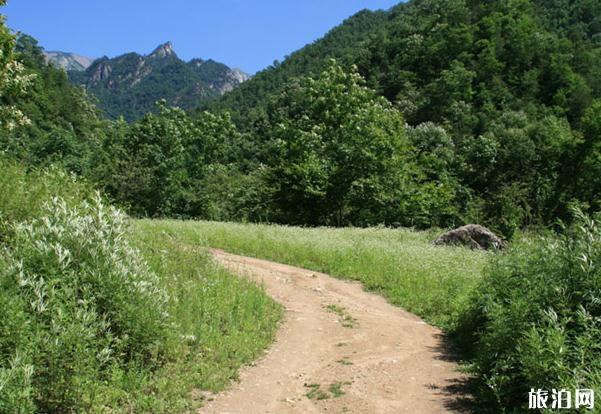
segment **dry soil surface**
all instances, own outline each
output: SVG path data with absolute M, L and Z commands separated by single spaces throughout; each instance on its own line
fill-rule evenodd
M 240 380 L 227 391 L 208 398 L 200 413 L 395 413 L 430 414 L 456 412 L 462 405 L 459 389 L 467 378 L 457 371 L 457 365 L 448 355 L 441 332 L 416 316 L 390 304 L 380 296 L 365 292 L 360 284 L 343 281 L 318 273 L 298 268 L 257 259 L 232 255 L 219 250 L 212 250 L 216 260 L 228 268 L 263 284 L 268 294 L 285 307 L 285 316 L 274 343 L 264 356 L 240 372 Z

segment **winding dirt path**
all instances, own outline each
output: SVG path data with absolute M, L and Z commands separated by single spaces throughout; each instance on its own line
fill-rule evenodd
M 232 270 L 264 284 L 267 293 L 285 307 L 285 316 L 274 343 L 264 356 L 251 366 L 242 369 L 239 383 L 234 384 L 230 389 L 209 399 L 200 413 L 380 413 L 395 413 L 430 414 L 456 412 L 458 401 L 456 390 L 467 379 L 457 371 L 457 365 L 447 356 L 441 332 L 415 316 L 389 304 L 380 296 L 365 292 L 359 283 L 352 283 L 336 279 L 323 274 L 271 262 L 229 254 L 219 250 L 211 250 L 219 263 Z

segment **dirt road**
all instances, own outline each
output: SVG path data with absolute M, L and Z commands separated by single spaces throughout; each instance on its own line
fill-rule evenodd
M 430 414 L 454 412 L 458 405 L 457 395 L 454 391 L 466 378 L 457 372 L 457 365 L 447 357 L 440 331 L 424 322 L 417 317 L 389 304 L 380 296 L 365 292 L 359 284 L 342 281 L 323 274 L 271 262 L 233 255 L 217 250 L 212 250 L 216 260 L 228 268 L 263 283 L 268 294 L 285 307 L 285 316 L 274 343 L 264 356 L 253 365 L 242 370 L 239 383 L 233 384 L 230 390 L 217 395 L 201 409 L 200 413 L 395 413 Z

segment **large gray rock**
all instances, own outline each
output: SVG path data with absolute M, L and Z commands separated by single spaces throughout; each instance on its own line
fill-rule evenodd
M 507 243 L 487 228 L 476 224 L 469 224 L 450 231 L 442 235 L 434 241 L 434 245 L 460 245 L 467 246 L 475 250 L 502 249 L 506 247 Z

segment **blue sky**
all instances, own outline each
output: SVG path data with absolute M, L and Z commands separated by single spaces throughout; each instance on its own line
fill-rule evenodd
M 186 60 L 196 57 L 206 59 L 210 58 L 253 73 L 322 36 L 333 27 L 361 9 L 389 9 L 400 0 L 211 0 L 9 0 L 8 4 L 0 13 L 7 15 L 7 25 L 13 29 L 27 33 L 35 37 L 45 49 L 73 52 L 92 57 L 108 56 L 112 57 L 132 51 L 144 54 L 150 53 L 156 46 L 170 40 L 179 56 Z

